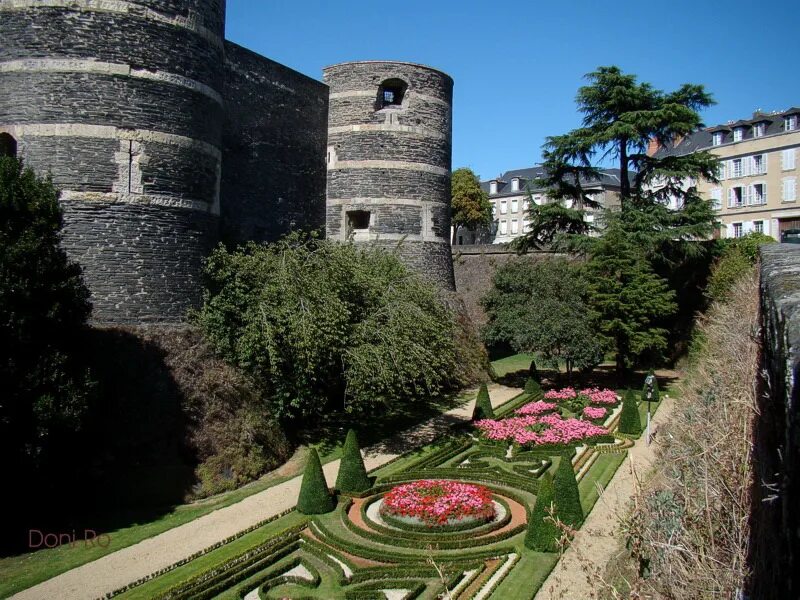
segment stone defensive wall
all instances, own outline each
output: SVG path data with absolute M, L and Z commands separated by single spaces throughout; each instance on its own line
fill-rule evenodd
M 324 69 L 324 80 L 330 88 L 329 102 L 327 162 L 328 175 L 326 230 L 331 239 L 367 242 L 395 249 L 407 264 L 449 290 L 454 288 L 450 246 L 450 182 L 452 139 L 452 80 L 448 75 L 426 66 L 399 62 L 365 61 L 338 64 Z

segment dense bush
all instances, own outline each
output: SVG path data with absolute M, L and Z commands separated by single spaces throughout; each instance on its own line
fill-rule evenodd
M 560 519 L 566 524 L 576 529 L 582 523 L 584 518 L 576 476 L 571 460 L 567 456 L 562 456 L 554 477 L 554 497 Z
M 361 492 L 371 487 L 371 482 L 366 470 L 355 431 L 351 429 L 347 434 L 343 449 L 342 455 L 335 488 L 342 492 Z
M 332 511 L 336 504 L 329 491 L 317 451 L 312 448 L 309 453 L 298 499 L 297 510 L 301 513 L 309 515 L 327 513 Z
M 552 520 L 550 512 L 555 500 L 554 494 L 553 481 L 549 473 L 545 473 L 541 478 L 535 505 L 530 514 L 527 532 L 524 541 L 525 546 L 532 550 L 543 552 L 556 552 L 558 548 L 557 541 L 560 537 L 560 530 Z M 557 516 L 557 512 L 552 516 Z
M 472 420 L 489 419 L 493 419 L 495 415 L 491 403 L 490 398 L 486 384 L 482 384 L 478 392 L 473 412 Z
M 626 390 L 623 396 L 623 401 L 619 424 L 619 432 L 631 435 L 637 435 L 641 433 L 642 427 L 639 411 L 635 397 L 631 390 Z
M 750 271 L 751 266 L 758 260 L 758 246 L 767 243 L 776 243 L 772 237 L 758 233 L 751 233 L 741 238 L 720 241 L 723 248 L 717 261 L 713 266 L 705 293 L 711 301 L 723 301 L 728 299 L 735 284 Z
M 365 414 L 382 406 L 438 397 L 460 384 L 455 325 L 452 312 L 445 307 L 436 288 L 408 270 L 394 254 L 384 250 L 291 235 L 269 246 L 253 244 L 231 252 L 220 246 L 211 254 L 206 267 L 207 287 L 204 306 L 195 318 L 215 348 L 228 360 L 248 371 L 269 391 L 272 407 L 279 418 L 311 417 L 335 410 Z

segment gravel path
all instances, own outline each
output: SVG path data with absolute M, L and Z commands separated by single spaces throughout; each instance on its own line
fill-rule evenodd
M 12 599 L 61 600 L 98 598 L 200 551 L 249 527 L 295 506 L 301 483 L 301 475 L 250 496 L 235 504 L 222 508 L 190 522 L 71 570 L 14 595 Z M 470 418 L 474 402 L 469 402 L 377 445 L 365 449 L 365 463 L 368 470 L 376 468 L 410 450 L 427 444 L 446 432 L 454 424 Z M 489 388 L 492 404 L 497 407 L 520 393 L 519 389 L 493 384 Z M 323 465 L 328 483 L 332 485 L 338 472 L 339 460 Z
M 658 437 L 647 447 L 644 434 L 628 452 L 628 456 L 609 483 L 570 546 L 559 561 L 536 595 L 535 600 L 588 600 L 596 597 L 596 577 L 603 574 L 608 560 L 619 548 L 618 531 L 619 516 L 625 512 L 635 487 L 635 477 L 640 479 L 650 470 L 656 459 L 655 450 L 658 445 Z M 675 405 L 675 400 L 664 396 L 650 426 L 654 429 L 671 418 Z

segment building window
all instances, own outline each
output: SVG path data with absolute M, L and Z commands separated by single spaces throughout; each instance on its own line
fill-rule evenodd
M 490 189 L 489 192 L 492 196 L 493 195 L 497 194 L 497 180 L 492 180 L 494 181 L 490 181 L 489 186 Z
M 512 178 L 512 191 L 519 191 L 519 178 L 514 177 L 516 178 Z
M 733 236 L 734 238 L 738 238 L 742 237 L 743 233 L 743 228 L 742 223 L 734 223 L 732 224 Z
M 6 156 L 13 157 L 17 157 L 17 143 L 14 137 L 7 133 L 3 132 L 4 133 L 0 133 L 0 157 Z
M 346 212 L 348 233 L 360 231 L 365 231 L 369 229 L 371 213 L 368 211 L 356 210 Z
M 500 213 L 503 214 L 507 214 L 508 210 L 507 201 L 503 199 L 500 203 Z
M 798 129 L 798 115 L 789 115 L 784 118 L 784 127 L 785 131 L 793 131 Z
M 511 200 L 511 212 L 514 213 L 518 212 L 519 205 L 518 204 L 518 199 L 515 198 Z
M 762 221 L 755 221 L 753 222 L 754 230 L 756 233 L 763 234 L 764 232 L 764 222 Z
M 728 168 L 727 161 L 720 161 L 718 164 L 718 180 L 722 180 L 726 179 L 727 175 Z
M 736 186 L 738 187 L 733 187 L 728 190 L 728 208 L 735 208 L 740 207 L 744 205 L 744 198 L 745 192 L 743 186 Z
M 518 220 L 516 219 L 512 219 L 511 222 L 511 233 L 513 234 L 517 234 L 519 230 L 518 229 Z
M 712 205 L 713 210 L 720 210 L 722 202 L 722 188 L 715 188 L 711 190 L 710 194 Z
M 782 179 L 782 201 L 787 202 L 794 202 L 796 199 L 796 179 L 792 177 Z
M 497 211 L 497 207 L 495 202 L 491 202 L 492 216 L 495 216 Z
M 507 225 L 508 227 L 508 224 L 506 220 L 501 220 L 499 224 L 499 231 L 501 235 L 506 235 L 508 230 Z
M 723 132 L 719 131 L 712 133 L 712 145 L 714 146 L 718 146 L 722 144 L 723 142 Z
M 525 198 L 527 199 L 523 199 L 522 208 L 523 206 L 523 211 L 527 211 L 530 210 L 530 198 Z
M 766 184 L 761 183 L 751 185 L 750 193 L 749 204 L 754 205 L 761 205 L 766 204 L 767 195 L 767 191 Z
M 741 141 L 743 138 L 743 129 L 744 128 L 738 127 L 733 130 L 733 141 L 736 142 Z
M 404 81 L 394 78 L 385 81 L 379 86 L 379 90 L 377 104 L 378 109 L 388 108 L 393 107 L 397 108 L 401 107 L 404 96 L 408 85 Z
M 732 177 L 736 178 L 737 177 L 741 177 L 743 174 L 743 170 L 742 159 L 735 159 L 731 161 L 732 163 Z
M 759 174 L 765 174 L 767 171 L 766 166 L 767 162 L 766 159 L 766 155 L 761 154 L 759 155 L 755 155 L 751 157 L 752 165 L 752 174 L 756 175 Z
M 793 147 L 792 149 L 782 150 L 782 170 L 791 170 L 795 169 L 795 150 Z
M 753 125 L 753 137 L 761 137 L 765 135 L 765 132 L 766 128 L 765 123 L 757 123 Z

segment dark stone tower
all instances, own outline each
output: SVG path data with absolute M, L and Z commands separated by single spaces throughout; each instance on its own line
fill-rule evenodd
M 199 298 L 201 261 L 217 238 L 220 182 L 225 0 L 49 0 L 45 2 L 17 0 L 0 3 L 0 131 L 10 136 L 27 165 L 42 173 L 50 172 L 61 193 L 65 216 L 63 244 L 72 258 L 81 262 L 95 308 L 93 318 L 98 321 L 135 322 L 179 321 Z
M 324 69 L 324 81 L 330 87 L 328 127 L 328 171 L 326 227 L 328 238 L 375 244 L 398 249 L 400 257 L 411 267 L 449 290 L 455 289 L 450 242 L 450 185 L 452 130 L 452 79 L 440 71 L 421 65 L 400 62 L 364 61 L 338 64 Z

